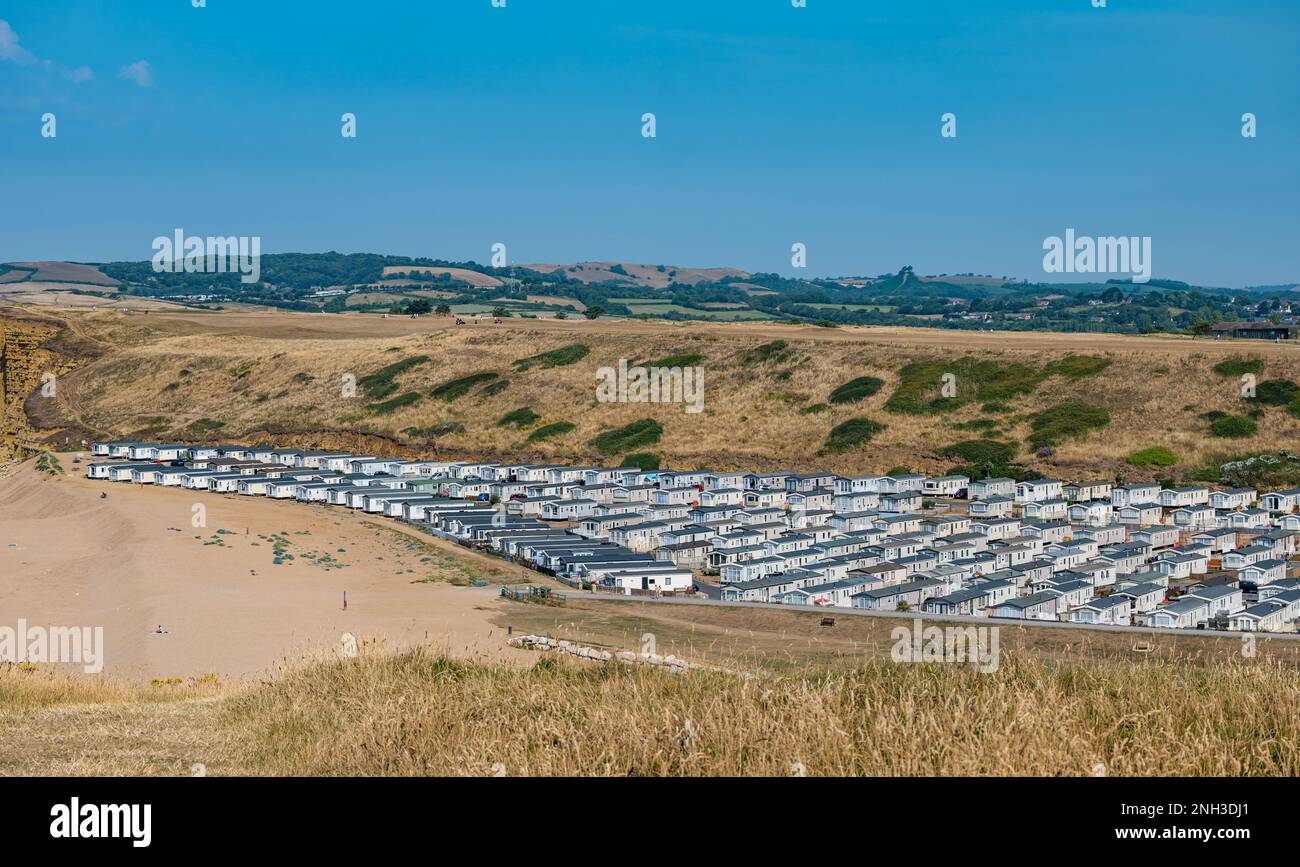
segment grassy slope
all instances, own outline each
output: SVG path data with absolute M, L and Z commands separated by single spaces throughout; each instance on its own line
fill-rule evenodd
M 847 331 L 833 341 L 789 339 L 789 351 L 771 362 L 754 362 L 752 350 L 770 341 L 743 326 L 629 331 L 514 327 L 465 327 L 403 335 L 320 340 L 310 332 L 295 334 L 297 321 L 287 316 L 282 334 L 155 334 L 150 321 L 89 317 L 80 326 L 110 347 L 108 354 L 70 374 L 57 399 L 38 407 L 45 427 L 74 426 L 92 436 L 184 437 L 191 423 L 205 418 L 223 421 L 220 438 L 265 438 L 293 433 L 342 432 L 317 439 L 323 445 L 347 446 L 344 434 L 367 433 L 404 441 L 415 450 L 470 457 L 596 460 L 593 436 L 650 415 L 664 426 L 663 440 L 653 448 L 671 465 L 726 467 L 828 467 L 842 472 L 881 471 L 900 465 L 935 472 L 955 463 L 937 454 L 939 447 L 976 436 L 955 426 L 983 419 L 995 422 L 997 435 L 1023 443 L 1030 433 L 1030 414 L 1067 400 L 1102 406 L 1113 418 L 1108 428 L 1062 443 L 1051 461 L 1035 461 L 1023 448 L 1020 460 L 1043 471 L 1064 475 L 1143 475 L 1122 462 L 1125 455 L 1150 446 L 1169 446 L 1182 460 L 1176 472 L 1223 452 L 1282 448 L 1293 442 L 1300 425 L 1281 408 L 1270 409 L 1249 441 L 1210 439 L 1202 412 L 1211 409 L 1241 412 L 1237 381 L 1210 371 L 1222 352 L 1163 352 L 1120 340 L 1102 340 L 1095 353 L 1112 361 L 1107 370 L 1077 379 L 1050 376 L 1029 395 L 987 412 L 978 400 L 939 415 L 909 415 L 884 408 L 906 364 L 964 357 L 1040 368 L 1079 349 L 1017 348 L 1019 339 L 1008 335 L 997 350 L 980 344 L 939 347 L 856 342 Z M 691 416 L 675 405 L 597 403 L 594 372 L 621 359 L 647 361 L 682 354 L 700 354 L 705 377 L 705 412 Z M 434 361 L 397 377 L 398 394 L 419 393 L 425 397 L 382 416 L 366 409 L 367 400 L 344 398 L 340 387 L 345 374 L 361 377 L 416 354 Z M 867 417 L 887 426 L 865 449 L 818 456 L 831 428 L 853 417 Z M 528 405 L 542 416 L 540 423 L 575 422 L 573 433 L 526 446 L 527 433 L 496 425 L 503 413 Z M 810 416 L 799 410 L 826 401 L 833 389 L 859 376 L 877 376 L 885 383 L 877 395 Z M 511 384 L 485 398 L 477 388 L 451 402 L 430 398 L 429 391 L 453 379 L 492 371 Z M 577 343 L 589 346 L 592 352 L 574 365 L 518 371 L 515 360 Z M 1300 354 L 1271 354 L 1263 376 L 1300 379 Z M 460 422 L 465 430 L 430 441 L 402 431 L 435 427 L 445 422 Z
M 354 659 L 317 662 L 254 685 L 121 686 L 14 669 L 0 670 L 0 734 L 15 740 L 21 732 L 44 732 L 30 750 L 13 751 L 0 771 L 15 773 L 186 774 L 200 761 L 210 774 L 407 775 L 624 775 L 790 774 L 801 764 L 808 774 L 964 774 L 1089 775 L 1102 766 L 1107 775 L 1294 775 L 1300 772 L 1300 690 L 1294 667 L 1268 662 L 1152 662 L 1100 666 L 1006 657 L 997 673 L 983 675 L 963 666 L 870 661 L 850 670 L 807 669 L 787 674 L 737 675 L 695 672 L 683 676 L 615 663 L 599 665 L 541 655 L 532 669 L 489 667 L 416 651 L 396 656 L 366 652 Z

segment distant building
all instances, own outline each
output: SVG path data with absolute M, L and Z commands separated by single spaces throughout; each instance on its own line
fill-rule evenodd
M 1248 322 L 1240 321 L 1214 324 L 1209 331 L 1217 337 L 1228 337 L 1242 339 L 1288 340 L 1294 338 L 1297 326 L 1282 324 L 1277 324 L 1267 321 Z

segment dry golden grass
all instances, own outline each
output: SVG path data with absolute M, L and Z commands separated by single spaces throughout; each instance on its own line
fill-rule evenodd
M 440 316 L 420 320 L 282 314 L 124 317 L 116 314 L 73 315 L 74 328 L 105 352 L 61 379 L 58 398 L 36 406 L 42 426 L 75 428 L 93 436 L 182 437 L 189 422 L 210 418 L 226 423 L 215 438 L 272 440 L 336 447 L 379 448 L 470 458 L 607 461 L 587 444 L 597 433 L 651 415 L 665 427 L 661 443 L 641 450 L 658 452 L 673 466 L 701 465 L 717 468 L 825 468 L 845 473 L 886 471 L 898 465 L 932 473 L 954 464 L 935 450 L 981 434 L 956 425 L 987 417 L 998 421 L 1000 434 L 1022 443 L 1029 434 L 1029 414 L 1069 399 L 1100 404 L 1113 420 L 1105 429 L 1063 443 L 1049 462 L 1022 453 L 1020 462 L 1053 475 L 1149 477 L 1167 470 L 1139 470 L 1124 463 L 1126 454 L 1151 446 L 1168 446 L 1181 458 L 1174 475 L 1224 454 L 1293 446 L 1300 423 L 1281 408 L 1268 409 L 1257 435 L 1245 440 L 1213 440 L 1201 414 L 1209 410 L 1242 411 L 1238 380 L 1216 376 L 1211 366 L 1228 355 L 1256 354 L 1268 360 L 1261 377 L 1300 380 L 1300 346 L 1107 335 L 993 335 L 946 331 L 793 328 L 786 326 L 603 322 L 545 322 L 509 320 L 503 325 L 451 326 Z M 1113 363 L 1101 374 L 1073 381 L 1051 377 L 1007 411 L 983 413 L 978 402 L 941 416 L 908 416 L 883 409 L 903 366 L 913 361 L 973 357 L 1038 365 L 1079 353 L 1105 356 Z M 647 362 L 680 354 L 700 354 L 705 378 L 705 412 L 687 415 L 681 405 L 598 403 L 595 371 L 624 359 Z M 342 397 L 343 375 L 361 376 L 412 355 L 429 355 L 433 361 L 398 377 L 396 396 L 413 391 L 426 397 L 385 416 L 367 409 L 370 399 Z M 818 455 L 831 427 L 854 416 L 867 416 L 887 426 L 868 447 L 839 455 Z M 527 405 L 543 416 L 539 423 L 573 421 L 576 431 L 535 445 L 525 443 L 528 432 L 496 425 L 505 412 Z M 450 404 L 427 396 L 431 388 L 454 378 L 487 371 L 510 383 L 502 392 L 480 397 L 476 389 Z M 880 377 L 886 385 L 872 398 L 809 415 L 799 410 L 825 401 L 835 387 L 863 374 Z M 574 365 L 518 372 L 512 361 L 575 343 L 589 345 L 591 354 Z M 778 337 L 789 341 L 794 357 L 779 364 L 745 365 L 744 352 Z M 463 425 L 465 430 L 428 438 L 403 432 L 450 423 Z M 383 438 L 368 443 L 357 434 Z
M 854 671 L 752 678 L 697 672 L 682 676 L 620 664 L 586 665 L 543 656 L 530 671 L 488 668 L 416 652 L 325 663 L 243 693 L 228 703 L 225 719 L 243 738 L 250 766 L 272 774 L 483 775 L 501 769 L 516 775 L 787 775 L 798 765 L 814 775 L 1085 775 L 1100 761 L 1112 775 L 1290 775 L 1300 772 L 1300 686 L 1289 668 L 1224 664 L 1207 668 L 1121 666 L 1094 668 L 1011 659 L 989 676 L 951 665 L 874 662 Z
M 0 667 L 0 736 L 11 749 L 0 750 L 0 774 L 43 775 L 190 775 L 196 762 L 210 766 L 217 773 L 237 773 L 240 769 L 229 763 L 224 745 L 226 738 L 218 723 L 219 699 L 230 687 L 208 678 L 171 683 L 137 683 L 115 678 L 81 676 L 5 664 Z
M 911 628 L 911 617 L 857 616 L 840 610 L 795 606 L 763 607 L 671 604 L 604 599 L 560 588 L 569 595 L 563 608 L 512 602 L 498 609 L 493 619 L 501 628 L 512 627 L 515 634 L 538 634 L 611 650 L 639 648 L 642 635 L 653 634 L 658 652 L 738 670 L 784 674 L 810 669 L 852 669 L 868 661 L 888 660 L 896 640 L 891 633 L 900 626 Z M 1010 621 L 960 622 L 929 618 L 925 625 L 952 626 L 988 625 L 998 627 L 1001 652 L 1009 656 L 1058 663 L 1127 666 L 1131 664 L 1196 667 L 1241 661 L 1244 634 L 1209 630 L 1119 631 L 1054 627 Z M 1252 635 L 1255 662 L 1281 664 L 1300 675 L 1300 642 L 1284 636 Z M 1134 654 L 1136 643 L 1152 648 L 1149 653 Z M 835 619 L 833 628 L 821 625 L 827 614 Z
M 542 654 L 533 668 L 521 669 L 458 661 L 431 650 L 389 655 L 366 645 L 357 658 L 311 662 L 254 685 L 212 686 L 213 695 L 81 680 L 53 686 L 53 675 L 0 673 L 0 735 L 27 748 L 10 752 L 0 769 L 4 773 L 185 774 L 201 762 L 209 774 L 354 775 L 910 775 L 1295 775 L 1300 772 L 1300 684 L 1292 668 L 1262 661 L 1087 665 L 1004 657 L 998 672 L 983 675 L 963 666 L 870 661 L 855 669 L 743 676 L 706 672 L 683 675 L 618 663 L 594 664 Z

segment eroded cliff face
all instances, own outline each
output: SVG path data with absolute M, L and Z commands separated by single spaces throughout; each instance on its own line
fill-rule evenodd
M 44 387 L 57 390 L 57 377 L 73 366 L 72 360 L 47 345 L 60 334 L 60 325 L 9 315 L 0 315 L 0 414 L 0 462 L 19 460 L 41 444 L 42 437 L 33 428 L 24 406 L 29 397 Z M 51 385 L 50 376 L 55 377 Z

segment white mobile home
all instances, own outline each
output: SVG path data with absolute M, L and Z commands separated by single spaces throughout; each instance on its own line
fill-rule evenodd
M 1002 477 L 972 481 L 968 487 L 969 497 L 973 500 L 982 500 L 994 497 L 1014 497 L 1016 489 L 1015 479 Z
M 937 477 L 930 477 L 925 479 L 923 487 L 923 493 L 928 496 L 956 497 L 968 490 L 970 482 L 969 477 L 962 475 L 948 475 Z
M 1102 624 L 1131 625 L 1132 600 L 1121 594 L 1113 594 L 1106 597 L 1095 598 L 1073 609 L 1070 613 L 1071 622 Z
M 1265 585 L 1281 581 L 1286 579 L 1287 561 L 1278 559 L 1261 559 L 1238 570 L 1238 580 L 1246 581 L 1259 585 Z
M 1286 607 L 1278 602 L 1271 600 L 1253 606 L 1235 614 L 1229 619 L 1229 628 L 1238 631 L 1278 632 L 1285 628 L 1284 612 Z
M 996 605 L 989 606 L 986 610 L 990 617 L 1033 620 L 1057 620 L 1058 594 L 1051 590 L 1047 590 L 1027 595 L 1007 599 Z
M 1017 483 L 1015 487 L 1015 498 L 1018 503 L 1041 502 L 1063 499 L 1063 483 L 1057 480 L 1041 478 Z
M 1209 605 L 1203 600 L 1184 597 L 1176 601 L 1165 604 L 1150 612 L 1149 621 L 1151 626 L 1163 628 L 1193 628 L 1207 619 L 1209 615 Z
M 1116 487 L 1111 490 L 1109 498 L 1114 506 L 1118 507 L 1150 503 L 1159 504 L 1160 486 L 1155 483 L 1139 483 Z

